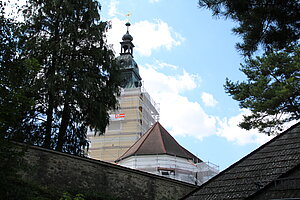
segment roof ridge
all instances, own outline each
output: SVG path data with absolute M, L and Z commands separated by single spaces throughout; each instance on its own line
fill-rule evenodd
M 224 174 L 236 166 L 256 153 L 268 145 L 274 142 L 279 138 L 282 137 L 290 131 L 298 126 L 300 126 L 300 122 L 298 122 L 287 129 L 264 144 L 259 147 L 248 154 L 225 169 L 215 176 L 213 177 L 203 184 L 180 199 L 182 199 L 182 200 L 187 198 L 191 196 L 192 194 L 196 194 L 196 192 L 200 190 L 204 187 L 212 182 L 216 179 Z
M 128 157 L 122 157 L 127 154 L 127 152 L 131 150 L 131 146 L 132 147 L 137 143 L 138 143 L 140 139 L 144 136 L 146 137 L 144 139 L 138 147 L 133 153 L 134 156 L 136 152 L 140 149 L 142 145 L 150 134 L 149 134 L 155 126 L 157 122 L 150 128 L 150 129 L 137 140 L 134 143 L 117 159 L 114 161 L 119 161 L 124 159 Z
M 179 144 L 182 149 L 184 150 L 185 154 L 187 154 L 187 156 L 189 156 L 188 153 L 192 155 L 198 159 L 200 159 L 198 160 L 204 162 L 202 160 L 189 151 L 185 148 Z
M 163 126 L 162 128 L 168 133 L 169 133 L 170 137 L 171 136 L 181 149 L 186 150 L 186 149 L 183 148 L 175 139 Z M 185 150 L 184 152 L 186 154 Z M 188 156 L 188 155 L 187 154 L 187 156 Z
M 146 135 L 144 139 L 135 152 L 137 152 L 141 147 L 149 136 L 151 132 L 154 128 L 158 122 L 157 122 L 143 135 Z M 136 143 L 138 141 L 137 139 Z
M 161 127 L 165 130 L 166 134 L 167 132 L 168 134 L 175 142 L 181 149 L 182 151 L 183 149 L 183 153 L 187 156 L 185 157 L 190 157 L 190 155 L 191 155 L 196 158 L 200 161 L 203 161 L 201 159 L 196 156 L 192 153 L 190 152 L 177 142 L 177 140 L 164 128 L 161 124 Z
M 203 161 L 190 152 L 178 143 L 174 137 L 158 122 L 155 122 L 149 130 L 141 137 L 128 149 L 117 159 L 114 161 L 117 162 L 123 160 L 131 156 L 140 155 L 149 155 L 166 154 L 180 157 L 191 160 L 196 163 Z
M 165 153 L 167 153 L 166 147 L 165 146 L 165 142 L 162 136 L 161 128 L 163 128 L 160 123 L 158 123 L 159 127 L 159 134 L 162 142 L 162 146 L 164 150 Z

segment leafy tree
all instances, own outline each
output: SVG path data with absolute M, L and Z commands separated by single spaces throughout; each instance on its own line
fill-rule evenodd
M 28 199 L 23 196 L 28 192 L 15 186 L 21 182 L 20 178 L 17 174 L 18 171 L 24 168 L 23 154 L 25 149 L 21 147 L 17 148 L 11 141 L 12 140 L 29 142 L 34 140 L 33 130 L 30 125 L 29 116 L 31 116 L 31 122 L 34 118 L 32 116 L 35 100 L 35 94 L 34 90 L 36 85 L 35 78 L 38 71 L 38 66 L 36 60 L 32 59 L 27 59 L 22 57 L 22 49 L 20 46 L 19 39 L 22 34 L 19 28 L 19 24 L 5 17 L 4 12 L 5 6 L 1 0 L 0 5 L 0 95 L 0 167 L 0 178 L 1 182 L 0 187 L 0 193 L 1 199 Z
M 250 55 L 257 50 L 260 44 L 264 49 L 268 50 L 275 48 L 280 50 L 285 48 L 289 45 L 298 41 L 300 34 L 300 26 L 299 22 L 300 16 L 300 4 L 298 0 L 199 0 L 199 7 L 210 9 L 213 13 L 213 15 L 232 19 L 240 24 L 232 31 L 242 37 L 243 42 L 237 44 L 237 48 L 242 51 L 244 55 Z
M 72 195 L 66 192 L 67 193 L 62 194 L 64 195 L 58 200 L 85 200 L 84 195 L 82 194 L 77 194 L 73 199 Z
M 1 91 L 0 106 L 1 117 L 0 122 L 0 128 L 13 139 L 19 137 L 19 141 L 27 142 L 53 149 L 78 155 L 82 155 L 87 144 L 86 134 L 89 127 L 99 133 L 103 133 L 108 122 L 108 111 L 116 108 L 117 101 L 116 96 L 119 92 L 119 71 L 115 61 L 113 51 L 107 48 L 105 37 L 106 23 L 100 20 L 100 4 L 95 0 L 66 0 L 62 1 L 52 0 L 29 0 L 23 10 L 25 22 L 17 24 L 1 15 L 1 30 L 0 37 L 5 38 L 1 41 L 1 70 L 0 87 Z
M 30 125 L 34 120 L 35 91 L 37 87 L 36 76 L 39 69 L 39 65 L 35 59 L 29 59 L 22 56 L 22 46 L 19 40 L 22 34 L 20 30 L 20 25 L 12 20 L 5 17 L 4 14 L 4 6 L 2 2 L 0 2 L 0 95 L 0 126 L 1 138 L 13 139 L 19 141 L 30 141 L 34 140 L 32 136 L 33 130 L 33 126 Z
M 27 55 L 37 59 L 42 68 L 39 73 L 39 75 L 43 81 L 43 85 L 38 92 L 40 96 L 40 100 L 36 108 L 42 120 L 40 125 L 45 136 L 43 145 L 47 148 L 54 148 L 59 151 L 69 152 L 75 154 L 83 154 L 82 150 L 87 144 L 86 137 L 87 127 L 91 127 L 95 130 L 103 133 L 108 122 L 108 111 L 116 108 L 117 101 L 115 95 L 119 93 L 118 72 L 118 68 L 115 63 L 113 51 L 108 49 L 105 42 L 105 31 L 106 23 L 100 21 L 100 4 L 94 0 L 68 0 L 62 1 L 50 0 L 30 0 L 24 12 L 25 20 L 26 43 Z
M 247 81 L 234 83 L 227 79 L 226 81 L 225 88 L 226 92 L 239 102 L 240 107 L 249 109 L 253 112 L 248 116 L 244 116 L 244 120 L 239 126 L 248 130 L 254 128 L 258 128 L 260 132 L 269 133 L 276 133 L 276 131 L 281 130 L 281 125 L 286 122 L 300 119 L 300 46 L 296 45 L 295 47 L 286 49 L 282 51 L 268 52 L 261 56 L 254 59 L 250 58 L 246 60 L 246 64 L 242 65 L 240 70 L 247 76 Z

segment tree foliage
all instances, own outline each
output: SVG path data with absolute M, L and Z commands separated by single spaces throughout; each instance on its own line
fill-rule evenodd
M 247 77 L 247 81 L 239 82 L 235 83 L 227 79 L 226 81 L 225 88 L 226 92 L 231 95 L 234 99 L 238 101 L 241 108 L 246 108 L 252 111 L 251 115 L 244 116 L 244 121 L 239 125 L 243 128 L 248 130 L 253 128 L 257 128 L 261 131 L 269 134 L 280 130 L 283 123 L 300 119 L 300 48 L 298 44 L 295 47 L 286 49 L 282 51 L 268 52 L 261 56 L 254 59 L 250 58 L 246 60 L 245 64 L 241 66 L 241 70 Z M 274 128 L 271 131 L 270 128 Z
M 32 115 L 34 115 L 34 107 L 36 95 L 37 83 L 35 78 L 39 70 L 39 66 L 37 62 L 34 58 L 27 58 L 22 55 L 24 50 L 19 39 L 22 37 L 22 33 L 20 29 L 20 24 L 15 22 L 11 19 L 6 18 L 4 14 L 4 6 L 2 2 L 0 2 L 1 11 L 0 16 L 0 95 L 0 131 L 3 138 L 13 139 L 17 140 L 28 141 L 33 137 L 29 137 L 31 130 L 30 125 L 33 119 Z
M 13 30 L 12 33 L 18 33 L 11 37 L 15 49 L 9 47 L 0 52 L 12 57 L 1 61 L 1 77 L 7 77 L 0 83 L 5 93 L 1 93 L 1 111 L 4 115 L 0 122 L 3 127 L 8 126 L 14 117 L 10 116 L 15 112 L 9 112 L 6 104 L 10 104 L 23 110 L 14 114 L 26 128 L 19 130 L 14 122 L 9 128 L 4 129 L 7 137 L 61 151 L 79 155 L 83 155 L 83 149 L 88 145 L 86 135 L 89 127 L 99 133 L 103 133 L 108 122 L 108 111 L 116 108 L 117 101 L 116 96 L 119 92 L 119 71 L 114 59 L 114 53 L 106 45 L 105 35 L 106 23 L 100 20 L 100 4 L 94 0 L 66 0 L 62 1 L 52 0 L 28 0 L 26 6 L 22 9 L 25 21 L 18 26 L 18 30 Z M 8 26 L 8 21 L 3 21 L 3 27 Z M 23 104 L 17 107 L 15 102 Z M 18 134 L 22 137 L 14 137 Z
M 251 109 L 251 115 L 244 116 L 243 122 L 240 123 L 240 127 L 248 130 L 254 128 L 258 128 L 260 132 L 269 133 L 274 133 L 281 129 L 282 125 L 286 122 L 299 119 L 299 47 L 300 25 L 299 21 L 300 17 L 300 2 L 296 0 L 199 0 L 199 7 L 211 10 L 214 16 L 222 17 L 231 19 L 238 23 L 237 27 L 233 28 L 233 32 L 242 37 L 242 42 L 236 44 L 237 49 L 244 55 L 245 60 L 245 64 L 242 64 L 241 70 L 247 77 L 246 81 L 234 83 L 227 78 L 224 86 L 226 92 L 239 102 L 241 108 Z M 260 48 L 264 50 L 264 54 L 260 57 L 253 58 L 253 54 Z
M 299 40 L 300 32 L 300 4 L 298 0 L 199 0 L 199 6 L 205 8 L 212 10 L 214 16 L 219 16 L 232 19 L 240 24 L 232 31 L 242 37 L 243 42 L 237 44 L 237 48 L 245 55 L 250 55 L 257 50 L 260 44 L 264 49 L 269 50 L 273 48 L 280 50 Z

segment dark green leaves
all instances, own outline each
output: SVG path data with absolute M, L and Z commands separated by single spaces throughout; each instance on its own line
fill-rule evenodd
M 267 50 L 274 48 L 279 49 L 283 49 L 290 44 L 298 41 L 300 34 L 300 26 L 299 22 L 300 16 L 300 5 L 298 0 L 255 0 L 251 1 L 247 0 L 199 0 L 199 6 L 209 9 L 213 12 L 213 15 L 232 19 L 238 23 L 239 25 L 233 29 L 233 32 L 242 37 L 243 42 L 237 44 L 237 48 L 245 55 L 249 56 L 259 48 L 260 46 Z
M 214 16 L 230 18 L 239 24 L 232 31 L 242 38 L 242 42 L 235 45 L 247 59 L 241 67 L 241 71 L 246 75 L 248 81 L 239 82 L 235 83 L 227 79 L 224 87 L 227 93 L 231 95 L 233 99 L 239 101 L 241 108 L 251 109 L 252 113 L 250 116 L 245 116 L 243 121 L 240 126 L 248 130 L 253 128 L 257 128 L 262 132 L 270 133 L 280 129 L 282 124 L 300 118 L 299 96 L 300 80 L 299 73 L 300 69 L 299 50 L 300 25 L 299 21 L 300 17 L 300 4 L 298 0 L 199 0 L 199 6 L 212 10 Z M 252 58 L 254 52 L 256 52 L 260 47 L 266 53 L 261 57 Z M 271 130 L 272 126 L 275 129 Z
M 80 155 L 84 153 L 84 149 L 87 145 L 86 133 L 89 127 L 102 134 L 108 122 L 108 111 L 116 108 L 116 96 L 119 92 L 119 72 L 114 60 L 114 52 L 107 47 L 105 41 L 105 29 L 106 23 L 100 21 L 100 4 L 94 0 L 81 0 L 77 1 L 69 0 L 60 1 L 54 0 L 29 0 L 23 11 L 25 22 L 20 25 L 18 29 L 6 28 L 3 36 L 7 45 L 5 49 L 1 50 L 4 65 L 1 64 L 2 90 L 6 90 L 0 102 L 4 118 L 0 120 L 7 126 L 12 117 L 8 117 L 8 104 L 14 105 L 15 109 L 10 112 L 15 114 L 18 120 L 26 130 L 21 129 L 15 130 L 16 123 L 5 129 L 9 136 L 17 134 L 22 137 L 18 140 L 70 153 Z M 8 20 L 2 23 L 4 28 L 9 25 Z M 15 111 L 19 107 L 23 109 L 21 114 Z M 18 27 L 15 22 L 12 27 Z
M 265 53 L 262 57 L 258 57 L 254 59 L 248 59 L 244 65 L 242 65 L 241 70 L 247 77 L 247 81 L 234 83 L 232 81 L 226 80 L 225 88 L 226 92 L 232 96 L 236 100 L 240 102 L 240 107 L 249 109 L 253 112 L 250 116 L 244 117 L 244 121 L 240 125 L 244 129 L 259 128 L 260 131 L 270 133 L 270 130 L 266 127 L 273 127 L 280 128 L 280 124 L 300 118 L 300 50 L 298 45 L 293 48 L 290 48 L 283 51 Z M 273 132 L 277 130 L 274 128 Z

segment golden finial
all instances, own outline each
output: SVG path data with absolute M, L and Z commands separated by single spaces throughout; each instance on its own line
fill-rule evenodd
M 125 14 L 126 19 L 127 17 L 127 22 L 131 21 L 130 20 L 131 14 L 132 16 L 131 12 L 127 12 L 129 13 Z

